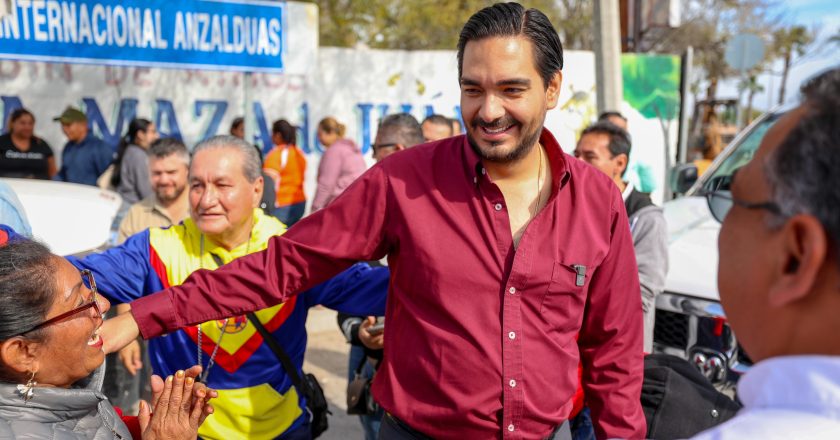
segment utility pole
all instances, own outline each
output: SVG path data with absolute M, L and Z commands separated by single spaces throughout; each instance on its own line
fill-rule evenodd
M 619 0 L 594 0 L 595 51 L 597 109 L 599 113 L 609 110 L 619 111 L 623 100 L 623 90 L 621 66 L 621 43 L 619 19 Z
M 255 140 L 254 136 L 256 128 L 254 110 L 253 87 L 253 72 L 245 72 L 243 75 L 243 106 L 244 132 L 244 140 L 250 144 L 254 144 Z

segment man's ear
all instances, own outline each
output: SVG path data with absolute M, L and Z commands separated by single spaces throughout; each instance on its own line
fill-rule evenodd
M 552 77 L 547 86 L 546 90 L 547 108 L 550 109 L 554 109 L 557 105 L 559 100 L 559 96 L 562 83 L 562 71 L 557 71 Z
M 790 218 L 778 232 L 781 236 L 782 248 L 779 252 L 777 263 L 773 269 L 776 273 L 768 294 L 770 305 L 776 307 L 782 307 L 803 299 L 809 295 L 815 288 L 821 271 L 826 263 L 829 241 L 827 234 L 821 223 L 814 216 L 801 214 Z
M 253 207 L 255 208 L 259 207 L 261 202 L 264 190 L 264 183 L 265 183 L 264 179 L 261 174 L 254 182 Z
M 619 175 L 614 177 L 619 177 L 623 176 L 627 169 L 629 160 L 628 156 L 625 154 L 620 154 L 613 159 L 614 160 L 619 171 Z
M 401 151 L 406 149 L 405 145 L 399 143 L 395 145 L 395 150 L 397 151 Z
M 39 343 L 19 337 L 14 337 L 5 341 L 0 344 L 0 361 L 16 375 L 22 376 L 28 376 L 33 372 L 37 372 L 39 368 L 39 363 L 37 353 Z

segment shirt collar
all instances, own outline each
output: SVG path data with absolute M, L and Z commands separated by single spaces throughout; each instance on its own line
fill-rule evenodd
M 634 186 L 632 182 L 626 182 L 626 186 L 623 192 L 622 193 L 622 197 L 625 202 L 627 201 L 627 200 L 634 190 Z
M 145 209 L 147 213 L 151 213 L 156 212 L 164 217 L 168 220 L 173 224 L 178 223 L 170 216 L 165 207 L 162 206 L 153 193 L 152 195 L 141 201 L 141 205 Z
M 204 249 L 204 253 L 210 253 L 220 256 L 224 262 L 228 262 L 238 257 L 264 249 L 267 245 L 269 238 L 276 235 L 282 235 L 286 230 L 282 223 L 275 218 L 264 215 L 260 208 L 255 208 L 253 212 L 253 217 L 254 221 L 249 240 L 246 242 L 229 251 L 211 240 L 205 237 Z M 184 220 L 184 225 L 195 234 L 198 243 L 200 243 L 202 233 L 193 222 L 191 216 Z
M 810 356 L 786 356 L 770 358 L 754 365 L 739 381 L 739 395 L 746 408 L 797 408 L 840 418 L 840 356 Z
M 92 140 L 94 137 L 92 133 L 90 131 L 78 144 L 78 145 L 82 145 L 87 144 L 92 141 Z
M 556 194 L 560 187 L 564 186 L 568 181 L 570 177 L 570 168 L 565 154 L 551 132 L 547 129 L 543 128 L 539 141 L 546 151 L 552 174 L 552 195 Z M 466 135 L 461 135 L 462 148 L 464 152 L 466 177 L 476 186 L 481 180 L 486 177 L 486 172 L 480 157 L 478 156 L 470 145 Z

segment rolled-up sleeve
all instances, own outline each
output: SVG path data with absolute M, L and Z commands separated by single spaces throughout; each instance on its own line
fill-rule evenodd
M 643 377 L 643 323 L 639 281 L 632 240 L 626 215 L 618 190 L 613 193 L 611 215 L 609 223 L 610 247 L 605 259 L 594 274 L 589 290 L 579 342 L 583 371 L 583 385 L 587 403 L 591 410 L 597 438 L 616 438 L 631 439 L 646 438 L 646 424 L 640 401 L 640 396 Z

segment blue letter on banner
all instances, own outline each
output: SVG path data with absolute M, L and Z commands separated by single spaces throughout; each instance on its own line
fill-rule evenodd
M 100 64 L 270 72 L 279 73 L 284 69 L 285 51 L 285 2 L 255 0 L 247 2 L 232 0 L 95 0 L 21 1 L 13 0 L 10 13 L 0 19 L 0 59 Z

